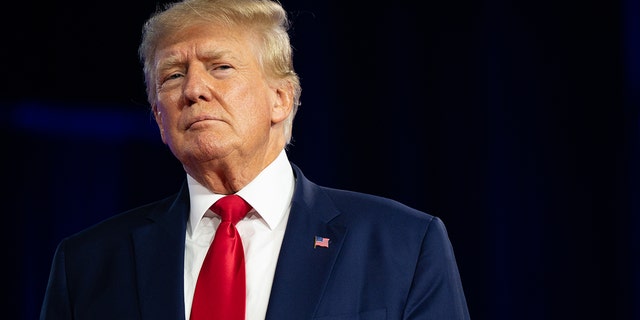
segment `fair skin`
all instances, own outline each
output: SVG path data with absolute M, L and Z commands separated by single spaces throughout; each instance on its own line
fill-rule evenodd
M 228 28 L 202 23 L 187 28 L 161 42 L 156 51 L 156 85 L 157 101 L 152 107 L 163 141 L 182 164 L 188 174 L 213 192 L 223 194 L 235 193 L 247 184 L 275 159 L 285 146 L 284 121 L 292 110 L 293 88 L 285 81 L 268 80 L 258 60 L 258 43 L 251 33 L 239 28 Z

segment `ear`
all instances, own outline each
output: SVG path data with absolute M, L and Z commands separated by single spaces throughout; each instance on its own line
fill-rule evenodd
M 289 81 L 281 81 L 279 86 L 275 90 L 276 99 L 273 107 L 272 108 L 272 113 L 271 120 L 273 124 L 281 122 L 285 120 L 289 116 L 292 111 L 293 107 L 293 103 L 294 91 L 293 87 Z

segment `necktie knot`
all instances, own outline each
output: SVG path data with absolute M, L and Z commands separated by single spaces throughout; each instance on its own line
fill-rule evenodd
M 235 194 L 231 194 L 223 197 L 217 201 L 211 206 L 211 210 L 217 214 L 221 217 L 222 221 L 228 221 L 235 225 L 239 221 L 250 211 L 252 207 L 245 200 L 239 196 Z

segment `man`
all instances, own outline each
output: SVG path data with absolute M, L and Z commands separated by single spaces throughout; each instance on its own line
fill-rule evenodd
M 242 265 L 246 279 L 240 308 L 246 319 L 469 319 L 467 307 L 452 248 L 441 220 L 392 200 L 370 195 L 319 186 L 306 179 L 300 169 L 288 160 L 286 150 L 301 92 L 299 81 L 293 67 L 286 12 L 277 2 L 266 0 L 187 0 L 169 6 L 156 14 L 145 24 L 140 52 L 143 63 L 149 101 L 163 141 L 182 164 L 186 174 L 185 183 L 176 195 L 120 214 L 62 241 L 56 251 L 40 319 L 189 319 L 201 305 L 193 301 L 200 289 L 198 279 L 221 216 L 212 206 L 226 195 L 239 195 L 252 209 L 236 226 L 245 260 Z M 202 301 L 216 309 L 224 309 L 223 296 L 205 296 Z

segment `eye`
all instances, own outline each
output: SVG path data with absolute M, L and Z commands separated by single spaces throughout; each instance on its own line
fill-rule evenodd
M 166 75 L 160 74 L 157 79 L 156 86 L 156 90 L 166 90 L 170 88 L 172 88 L 179 83 L 178 80 L 184 77 L 184 74 L 180 72 L 173 72 L 171 73 L 167 73 Z
M 157 84 L 158 89 L 163 88 L 167 88 L 166 86 L 171 84 L 174 83 L 175 85 L 175 81 L 184 77 L 184 74 L 179 72 L 175 72 L 165 75 L 167 76 L 162 76 L 157 79 L 159 80 Z
M 228 64 L 215 64 L 211 66 L 210 72 L 214 77 L 219 78 L 223 78 L 228 76 L 235 70 L 232 65 Z
M 179 73 L 174 73 L 170 74 L 163 79 L 163 83 L 164 82 L 171 80 L 177 79 L 183 77 L 183 74 Z

